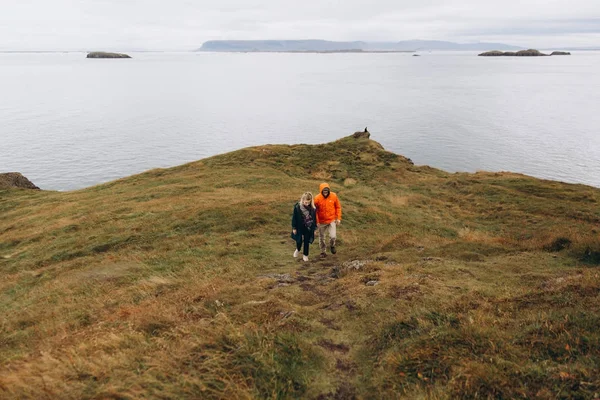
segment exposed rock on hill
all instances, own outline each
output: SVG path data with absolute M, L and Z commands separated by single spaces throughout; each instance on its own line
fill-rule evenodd
M 131 58 L 129 55 L 120 53 L 99 52 L 89 52 L 86 58 Z
M 15 188 L 35 189 L 39 190 L 40 188 L 36 186 L 30 181 L 20 173 L 16 172 L 12 172 L 10 173 L 0 173 L 0 189 Z
M 364 130 L 365 131 L 358 131 L 353 134 L 353 137 L 356 138 L 365 138 L 369 139 L 370 138 L 370 134 L 366 126 Z
M 570 52 L 560 51 L 554 51 L 550 54 L 553 55 L 571 55 L 571 53 Z

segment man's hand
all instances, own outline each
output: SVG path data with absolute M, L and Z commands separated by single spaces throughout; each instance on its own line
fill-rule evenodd
M 341 224 L 341 220 L 337 220 L 335 221 L 337 226 L 339 226 Z
M 295 229 L 293 229 L 293 234 L 296 235 L 297 234 L 297 230 Z

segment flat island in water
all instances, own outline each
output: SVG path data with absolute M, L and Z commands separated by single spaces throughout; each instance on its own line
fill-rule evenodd
M 131 56 L 122 53 L 102 52 L 92 52 L 88 53 L 86 58 L 98 59 L 101 58 L 110 59 L 131 58 Z
M 514 52 L 510 51 L 505 52 L 496 50 L 484 52 L 478 55 L 481 56 L 491 57 L 502 56 L 507 56 L 528 57 L 551 56 L 560 55 L 571 55 L 570 52 L 560 51 L 555 51 L 550 54 L 543 53 L 538 50 L 534 49 L 529 49 L 527 50 L 522 50 Z

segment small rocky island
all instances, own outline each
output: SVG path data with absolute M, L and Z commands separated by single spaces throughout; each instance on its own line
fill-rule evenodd
M 86 58 L 91 58 L 95 59 L 102 58 L 131 58 L 129 55 L 121 53 L 100 52 L 92 52 L 88 53 Z
M 527 50 L 522 50 L 515 52 L 509 52 L 511 51 L 504 52 L 496 50 L 485 52 L 478 55 L 480 56 L 492 57 L 501 56 L 515 56 L 528 57 L 545 56 L 549 55 L 534 49 L 529 49 Z
M 20 173 L 16 172 L 12 172 L 8 173 L 0 173 L 0 189 L 17 188 L 30 189 L 34 189 L 39 190 L 40 188 L 35 185 L 24 176 Z
M 489 51 L 479 54 L 478 56 L 492 57 L 505 56 L 530 57 L 546 56 L 555 55 L 570 55 L 570 52 L 555 51 L 551 54 L 547 54 L 543 53 L 538 50 L 534 49 L 529 49 L 527 50 L 522 50 L 514 52 L 509 51 L 505 52 L 499 51 L 497 50 Z

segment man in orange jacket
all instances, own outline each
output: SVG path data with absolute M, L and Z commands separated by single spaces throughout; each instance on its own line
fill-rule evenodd
M 336 194 L 331 191 L 328 183 L 321 183 L 319 193 L 314 199 L 314 202 L 317 210 L 316 215 L 319 234 L 319 241 L 321 253 L 321 257 L 326 257 L 326 249 L 325 236 L 327 232 L 329 235 L 329 241 L 331 253 L 336 255 L 336 228 L 341 222 L 342 211 L 340 202 Z

